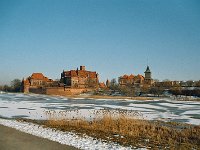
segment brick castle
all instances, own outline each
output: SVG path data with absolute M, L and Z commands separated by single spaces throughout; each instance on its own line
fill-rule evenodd
M 97 72 L 93 71 L 88 71 L 85 66 L 80 66 L 80 69 L 65 71 L 61 72 L 61 77 L 59 81 L 55 81 L 46 77 L 41 73 L 34 73 L 30 76 L 27 78 L 22 80 L 21 89 L 22 92 L 27 93 L 31 92 L 32 93 L 46 94 L 55 95 L 68 95 L 79 94 L 85 92 L 92 91 L 96 90 L 100 88 L 104 88 L 109 87 L 110 83 L 107 79 L 106 84 L 104 83 L 100 83 L 99 80 L 99 76 Z M 135 76 L 134 74 L 120 76 L 118 81 L 120 86 L 124 86 L 141 87 L 145 86 L 149 87 L 153 84 L 153 79 L 151 77 L 151 72 L 149 68 L 149 66 L 148 65 L 145 72 L 145 76 L 143 76 L 139 74 Z
M 98 73 L 90 71 L 87 71 L 85 67 L 86 66 L 80 66 L 80 69 L 77 68 L 77 70 L 64 71 L 63 69 L 63 72 L 61 74 L 61 78 L 60 82 L 64 84 L 66 87 L 83 88 L 98 88 L 99 83 L 98 74 Z
M 85 67 L 86 66 L 80 66 L 80 69 L 65 71 L 62 72 L 60 81 L 53 81 L 53 80 L 46 77 L 41 73 L 34 73 L 30 76 L 27 78 L 22 80 L 21 89 L 22 92 L 27 93 L 31 92 L 32 93 L 46 94 L 61 95 L 68 95 L 79 94 L 83 92 L 93 91 L 94 90 L 99 88 L 99 84 L 98 73 L 97 73 L 93 71 L 87 71 Z

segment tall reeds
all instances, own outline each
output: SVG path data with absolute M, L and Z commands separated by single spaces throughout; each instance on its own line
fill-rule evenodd
M 162 148 L 175 149 L 181 149 L 200 148 L 200 126 L 194 126 L 185 124 L 175 123 L 168 123 L 157 121 L 150 121 L 139 119 L 137 117 L 142 115 L 134 111 L 114 110 L 102 110 L 92 111 L 93 115 L 85 117 L 85 116 L 81 117 L 78 115 L 80 111 L 76 110 L 74 111 L 64 111 L 60 112 L 52 111 L 46 112 L 48 119 L 45 123 L 46 126 L 56 128 L 63 131 L 73 131 L 82 134 L 86 134 L 95 138 L 101 139 L 103 140 L 116 142 L 124 145 L 136 147 Z M 77 114 L 73 116 L 69 114 Z

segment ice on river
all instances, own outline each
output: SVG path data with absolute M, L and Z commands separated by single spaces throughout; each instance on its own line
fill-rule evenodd
M 142 115 L 140 117 L 145 119 L 156 120 L 172 121 L 183 122 L 193 124 L 200 125 L 200 102 L 188 101 L 177 101 L 168 99 L 154 100 L 125 100 L 127 99 L 121 100 L 117 100 L 111 99 L 107 100 L 103 99 L 71 99 L 63 97 L 59 97 L 45 95 L 29 94 L 22 94 L 4 93 L 0 93 L 0 116 L 10 118 L 19 118 L 42 119 L 48 119 L 45 112 L 49 110 L 57 111 L 74 110 L 79 110 L 79 113 L 75 115 L 81 115 L 85 117 L 91 116 L 91 112 L 94 110 L 105 109 L 118 109 L 136 111 Z

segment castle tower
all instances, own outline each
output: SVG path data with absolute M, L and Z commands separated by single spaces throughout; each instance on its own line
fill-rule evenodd
M 145 84 L 150 85 L 154 82 L 153 81 L 151 77 L 151 72 L 149 66 L 147 66 L 145 73 L 144 71 L 145 75 Z
M 29 93 L 29 89 L 30 85 L 28 81 L 28 80 L 23 78 L 21 84 L 20 91 L 24 93 Z
M 144 71 L 145 75 L 145 79 L 151 79 L 151 72 L 149 68 L 149 66 L 147 66 L 145 73 Z

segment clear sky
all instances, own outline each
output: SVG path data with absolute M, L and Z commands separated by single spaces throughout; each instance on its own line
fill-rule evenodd
M 200 80 L 200 0 L 99 0 L 0 0 L 0 84 L 9 83 L 12 79 L 17 78 L 21 79 L 30 75 L 34 72 L 42 72 L 48 77 L 55 79 L 60 78 L 60 73 L 64 70 L 76 69 L 79 65 L 85 65 L 88 70 L 99 72 L 101 82 L 107 79 L 117 78 L 121 75 L 126 74 L 144 74 L 148 62 L 153 78 L 161 80 L 165 79 L 176 80 Z

